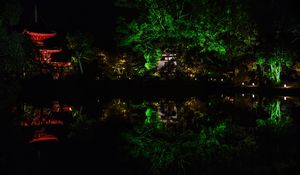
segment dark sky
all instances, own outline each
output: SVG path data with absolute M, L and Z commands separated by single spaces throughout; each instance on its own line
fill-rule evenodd
M 105 45 L 106 43 L 110 45 L 112 44 L 113 33 L 115 27 L 116 11 L 114 8 L 112 0 L 98 0 L 100 1 L 90 0 L 73 1 L 69 0 L 22 0 L 24 11 L 22 19 L 23 26 L 29 26 L 33 23 L 34 19 L 34 4 L 37 4 L 38 10 L 39 22 L 43 25 L 50 30 L 52 30 L 63 33 L 70 31 L 75 31 L 77 30 L 89 32 L 93 34 L 100 45 Z
M 113 0 L 40 0 L 21 0 L 24 7 L 24 13 L 22 20 L 23 25 L 27 26 L 34 22 L 34 4 L 38 5 L 39 20 L 50 30 L 54 30 L 58 32 L 64 33 L 68 31 L 74 31 L 78 30 L 90 32 L 93 34 L 100 45 L 112 45 L 115 27 L 116 19 L 120 12 L 113 5 Z M 281 28 L 288 28 L 292 25 L 300 23 L 300 19 L 299 0 L 253 0 L 254 7 L 253 14 L 261 28 L 266 34 L 270 33 L 275 24 L 274 21 L 278 20 L 282 20 Z

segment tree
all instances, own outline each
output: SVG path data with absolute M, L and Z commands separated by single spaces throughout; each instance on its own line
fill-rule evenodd
M 281 110 L 281 101 L 277 100 L 272 100 L 267 106 L 266 104 L 265 110 L 268 114 L 270 116 L 266 119 L 265 120 L 261 119 L 257 119 L 257 121 L 256 122 L 259 127 L 264 127 L 268 126 L 273 128 L 276 129 L 281 129 L 288 126 L 292 123 L 292 119 L 288 114 L 284 113 L 285 112 Z
M 276 48 L 271 54 L 270 56 L 264 55 L 261 54 L 257 56 L 256 64 L 260 66 L 261 66 L 261 70 L 264 76 L 270 80 L 275 84 L 279 84 L 281 81 L 281 79 L 280 78 L 283 67 L 291 67 L 292 65 L 292 61 L 291 56 L 288 52 L 284 51 L 281 49 Z
M 137 19 L 122 19 L 118 31 L 121 37 L 120 46 L 129 48 L 136 52 L 138 56 L 144 57 L 145 61 L 144 67 L 148 70 L 153 70 L 156 66 L 157 62 L 161 57 L 162 52 L 166 49 L 176 52 L 187 57 L 192 50 L 192 54 L 198 53 L 202 56 L 193 61 L 199 61 L 203 62 L 203 58 L 215 62 L 218 60 L 225 60 L 226 63 L 232 58 L 240 57 L 249 54 L 248 52 L 253 50 L 253 47 L 257 44 L 256 39 L 257 33 L 248 16 L 238 1 L 232 2 L 213 2 L 206 0 L 199 1 L 195 0 L 186 0 L 182 1 L 168 0 L 161 1 L 155 0 L 137 0 L 130 5 L 126 5 L 136 10 L 139 14 Z M 180 58 L 188 59 L 189 58 L 181 57 Z
M 1 73 L 8 75 L 8 74 L 13 75 L 19 78 L 24 67 L 26 62 L 26 58 L 24 48 L 24 44 L 25 38 L 19 33 L 15 30 L 11 30 L 18 25 L 19 19 L 22 12 L 22 8 L 20 4 L 17 0 L 7 1 L 3 1 L 1 0 L 0 3 L 1 4 L 0 9 L 0 57 Z
M 68 47 L 72 52 L 72 61 L 73 63 L 78 65 L 79 69 L 81 74 L 85 73 L 84 72 L 82 64 L 82 60 L 86 60 L 89 61 L 96 57 L 95 56 L 95 51 L 92 46 L 92 41 L 90 36 L 89 38 L 89 35 L 79 32 L 75 32 L 77 33 L 68 33 L 66 37 L 66 38 L 68 42 Z

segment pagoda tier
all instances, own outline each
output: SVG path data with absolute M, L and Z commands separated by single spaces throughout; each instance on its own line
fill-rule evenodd
M 46 62 L 50 62 L 52 60 L 51 55 L 51 54 L 56 53 L 58 53 L 62 51 L 61 49 L 40 49 L 39 51 L 41 55 L 40 56 L 36 56 L 36 60 L 38 60 Z
M 54 135 L 45 133 L 45 131 L 41 130 L 40 131 L 36 131 L 36 132 L 33 137 L 33 138 L 29 143 L 39 142 L 44 141 L 58 141 L 58 138 L 55 136 Z
M 44 40 L 51 38 L 57 35 L 55 34 L 57 33 L 41 33 L 26 31 L 23 32 L 28 35 L 29 35 L 30 39 L 35 43 L 38 45 L 43 45 Z
M 64 123 L 64 121 L 56 119 L 44 119 L 46 118 L 40 119 L 36 118 L 32 120 L 28 119 L 26 121 L 22 121 L 20 125 L 23 127 L 39 126 L 54 125 L 63 125 Z
M 56 68 L 71 68 L 72 66 L 71 62 L 65 61 L 67 62 L 50 62 L 50 64 Z
M 67 61 L 63 62 L 52 62 L 54 61 L 48 63 L 51 64 L 54 69 L 53 74 L 53 79 L 59 79 L 65 77 L 68 73 L 69 71 L 73 69 L 72 63 Z M 67 110 L 72 111 L 72 108 L 66 108 Z

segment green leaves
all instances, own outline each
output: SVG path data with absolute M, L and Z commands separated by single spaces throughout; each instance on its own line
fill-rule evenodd
M 160 49 L 156 49 L 155 52 L 151 53 L 149 53 L 149 52 L 144 55 L 144 57 L 146 61 L 145 65 L 144 65 L 147 70 L 149 70 L 154 69 L 157 65 L 157 61 L 161 58 L 162 54 L 161 50 Z
M 287 67 L 291 67 L 292 65 L 292 56 L 288 52 L 278 48 L 276 48 L 270 55 L 262 54 L 258 55 L 257 58 L 256 63 L 264 68 L 262 69 L 267 71 L 263 72 L 263 76 L 264 76 L 270 80 L 275 84 L 277 84 L 281 82 L 280 76 L 282 71 L 283 66 Z
M 82 63 L 81 63 L 83 59 L 87 61 L 92 61 L 90 60 L 95 59 L 95 50 L 92 46 L 92 41 L 91 37 L 87 34 L 81 33 L 82 32 L 77 32 L 75 33 L 67 33 L 67 34 L 66 38 L 68 42 L 67 46 L 72 53 L 71 60 L 73 63 L 78 64 L 81 74 L 83 74 L 83 68 Z
M 270 127 L 275 129 L 276 130 L 280 129 L 289 125 L 290 123 L 291 125 L 292 120 L 290 117 L 283 112 L 281 110 L 281 102 L 278 100 L 273 100 L 265 107 L 265 111 L 268 113 L 269 117 L 266 119 L 265 120 L 261 119 L 257 119 L 256 122 L 257 126 L 260 127 Z
M 256 37 L 257 33 L 254 25 L 250 21 L 244 8 L 237 2 L 226 3 L 226 5 L 220 6 L 220 2 L 216 2 L 187 0 L 180 2 L 169 0 L 160 1 L 156 0 L 139 0 L 137 4 L 138 10 L 142 14 L 137 18 L 133 19 L 127 23 L 123 22 L 118 31 L 122 31 L 122 36 L 119 45 L 133 51 L 146 60 L 145 67 L 148 70 L 154 70 L 157 60 L 153 55 L 156 49 L 163 50 L 167 48 L 174 50 L 180 53 L 187 53 L 195 50 L 203 55 L 211 55 L 212 52 L 215 55 L 213 59 L 221 59 L 229 62 L 234 58 L 238 58 L 252 53 L 253 47 L 257 45 Z

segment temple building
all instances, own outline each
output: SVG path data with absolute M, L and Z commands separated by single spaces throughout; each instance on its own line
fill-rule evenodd
M 42 69 L 42 73 L 47 73 L 52 75 L 53 79 L 61 79 L 63 78 L 74 69 L 70 61 L 70 57 L 66 58 L 57 58 L 57 55 L 64 57 L 68 54 L 61 54 L 64 52 L 61 47 L 53 46 L 52 47 L 49 43 L 53 42 L 57 36 L 56 32 L 50 30 L 44 25 L 38 21 L 37 11 L 37 7 L 35 6 L 35 19 L 33 24 L 29 29 L 25 29 L 23 33 L 25 35 L 29 37 L 30 39 L 34 44 L 36 46 L 34 51 L 35 53 L 35 61 L 39 64 L 41 69 Z
M 171 79 L 175 77 L 176 69 L 177 66 L 176 55 L 175 53 L 170 53 L 166 51 L 165 51 L 164 55 L 163 53 L 161 58 L 158 62 L 157 71 L 158 71 L 162 79 Z

